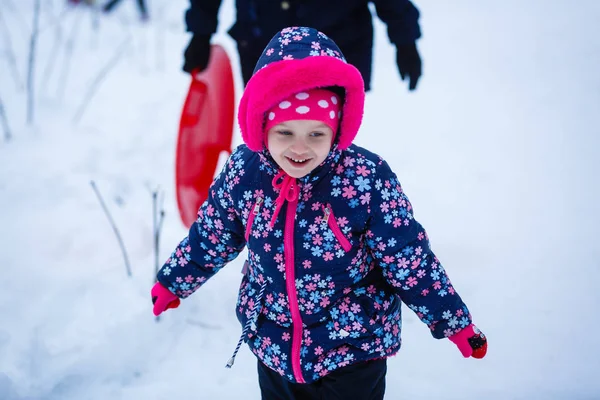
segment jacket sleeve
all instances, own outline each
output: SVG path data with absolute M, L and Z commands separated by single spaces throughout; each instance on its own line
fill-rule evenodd
M 185 20 L 188 32 L 191 32 L 195 34 L 206 35 L 211 35 L 216 32 L 218 23 L 218 14 L 221 0 L 190 0 L 190 6 L 185 15 Z
M 412 43 L 422 36 L 418 20 L 420 15 L 418 9 L 408 0 L 373 0 L 378 17 L 387 25 L 388 37 L 393 44 L 398 45 L 408 44 Z
M 234 208 L 231 192 L 238 178 L 234 157 L 238 157 L 235 151 L 226 163 L 223 169 L 211 185 L 207 199 L 199 209 L 197 220 L 192 224 L 187 237 L 182 240 L 157 274 L 157 280 L 172 292 L 181 298 L 188 297 L 242 251 L 246 243 L 243 232 L 243 226 Z
M 394 288 L 401 299 L 430 329 L 433 336 L 438 339 L 449 336 L 472 323 L 469 311 L 452 285 L 443 267 L 432 251 L 425 229 L 414 219 L 412 206 L 405 194 L 396 176 L 391 170 L 386 162 L 382 160 L 377 170 L 372 198 L 371 211 L 367 233 L 367 245 L 371 254 L 382 271 L 385 279 Z

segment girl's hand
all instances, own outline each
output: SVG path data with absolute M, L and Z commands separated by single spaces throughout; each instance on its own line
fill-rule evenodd
M 465 358 L 472 357 L 480 359 L 486 355 L 487 349 L 487 340 L 485 336 L 475 325 L 471 324 L 454 335 L 449 337 L 449 340 L 453 342 L 459 349 Z
M 154 315 L 157 316 L 163 312 L 170 308 L 177 308 L 180 304 L 180 299 L 174 294 L 166 288 L 158 281 L 152 288 L 151 293 L 152 301 L 154 305 L 153 310 Z

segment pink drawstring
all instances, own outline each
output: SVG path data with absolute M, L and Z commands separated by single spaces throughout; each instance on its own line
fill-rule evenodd
M 269 225 L 273 228 L 278 214 L 282 206 L 285 201 L 292 202 L 298 198 L 299 191 L 296 179 L 291 177 L 282 170 L 272 179 L 272 184 L 275 189 L 280 191 L 279 195 L 275 202 L 276 207 Z M 279 182 L 278 182 L 280 178 L 284 178 Z

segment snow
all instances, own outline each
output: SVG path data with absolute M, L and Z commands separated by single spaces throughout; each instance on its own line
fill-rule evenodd
M 384 25 L 377 21 L 373 91 L 368 95 L 365 122 L 356 142 L 387 158 L 414 205 L 417 219 L 427 228 L 434 249 L 489 342 L 489 352 L 484 360 L 464 359 L 451 343 L 432 339 L 426 327 L 405 308 L 402 351 L 388 362 L 387 398 L 434 399 L 587 399 L 600 398 L 600 343 L 597 339 L 600 271 L 600 191 L 597 177 L 600 170 L 600 74 L 600 4 L 595 1 L 506 1 L 498 2 L 418 0 L 424 37 L 418 44 L 424 60 L 424 74 L 414 94 L 400 81 Z M 141 24 L 133 1 L 125 2 L 110 16 L 96 15 L 82 8 L 65 10 L 63 0 L 43 0 L 36 60 L 34 124 L 27 125 L 25 84 L 33 2 L 0 0 L 0 93 L 13 135 L 11 142 L 0 139 L 0 262 L 0 400 L 75 399 L 167 399 L 171 398 L 260 399 L 254 356 L 243 346 L 232 370 L 224 369 L 241 331 L 233 311 L 245 252 L 176 310 L 170 310 L 157 322 L 152 315 L 149 291 L 153 283 L 152 190 L 163 191 L 165 216 L 158 259 L 164 260 L 187 231 L 178 218 L 174 188 L 174 154 L 178 122 L 189 79 L 180 69 L 187 36 L 182 17 L 188 1 L 150 2 L 151 22 Z M 238 94 L 242 91 L 234 44 L 225 32 L 234 19 L 233 0 L 223 1 L 217 41 L 227 48 L 234 64 Z M 120 230 L 131 261 L 133 276 L 128 278 L 117 240 L 89 182 L 95 181 Z M 90 87 L 107 65 L 111 66 L 85 109 L 81 107 Z M 18 69 L 11 69 L 9 48 L 14 51 Z M 238 130 L 233 142 L 242 143 Z

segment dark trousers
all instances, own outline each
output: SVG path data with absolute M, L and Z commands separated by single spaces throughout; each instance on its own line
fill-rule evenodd
M 382 400 L 385 392 L 385 377 L 387 369 L 386 358 L 359 363 L 338 369 L 330 373 L 316 382 L 305 384 L 291 383 L 258 360 L 258 371 L 262 400 Z

